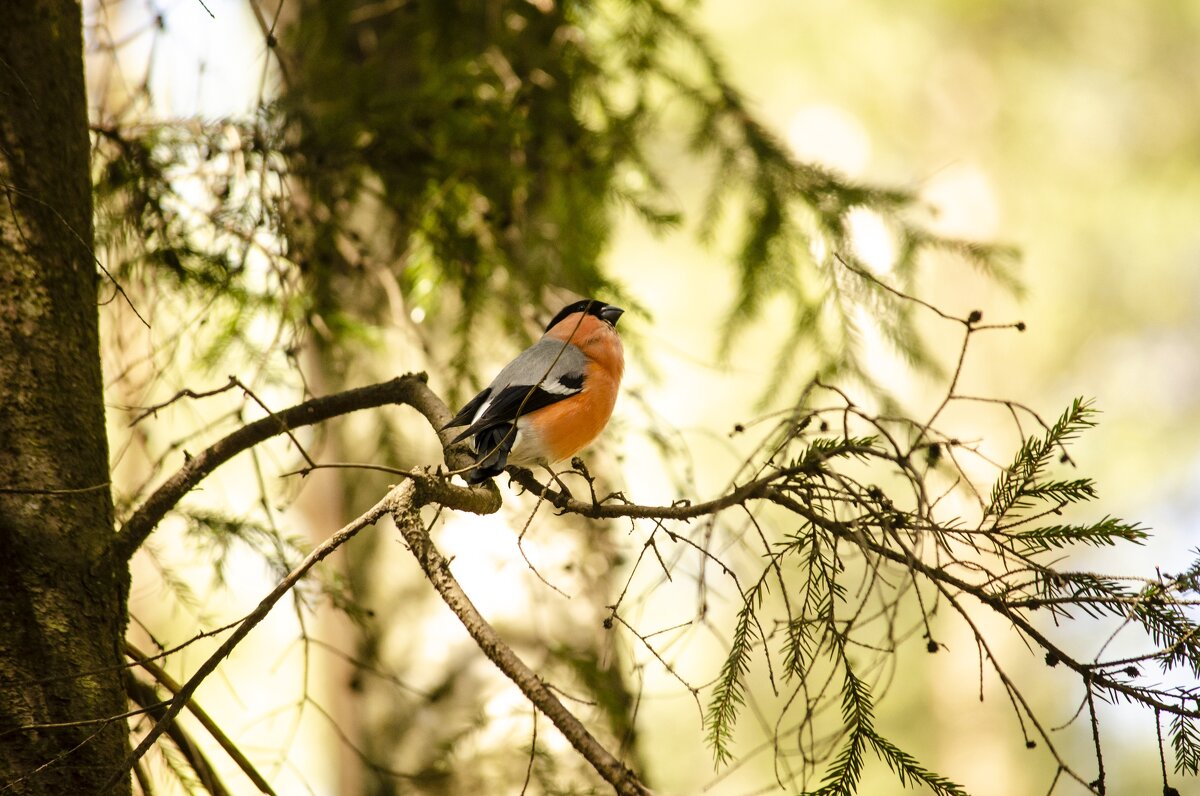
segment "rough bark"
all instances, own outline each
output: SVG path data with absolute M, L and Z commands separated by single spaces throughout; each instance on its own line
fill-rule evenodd
M 80 6 L 71 0 L 37 0 L 6 5 L 0 32 L 0 789 L 7 793 L 93 793 L 119 767 L 127 747 L 127 725 L 119 716 L 127 709 L 120 670 L 128 571 L 125 563 L 104 554 L 114 532 L 98 341 L 98 279 L 92 251 L 92 211 Z M 127 780 L 113 792 L 130 792 Z

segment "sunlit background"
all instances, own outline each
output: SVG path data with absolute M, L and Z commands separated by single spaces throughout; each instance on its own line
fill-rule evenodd
M 732 79 L 799 159 L 822 163 L 850 177 L 913 188 L 923 198 L 932 228 L 954 237 L 1010 244 L 1020 251 L 1022 294 L 1015 294 L 961 265 L 931 268 L 921 296 L 958 315 L 979 308 L 988 322 L 1024 321 L 1028 328 L 975 337 L 962 380 L 962 393 L 1013 398 L 1052 418 L 1077 394 L 1096 398 L 1103 420 L 1074 450 L 1080 472 L 1099 481 L 1101 512 L 1141 521 L 1156 532 L 1146 545 L 1079 555 L 1077 565 L 1147 576 L 1183 561 L 1200 540 L 1200 4 L 1165 0 L 1104 0 L 1095 3 L 812 1 L 756 3 L 706 0 L 700 16 Z M 717 330 L 734 288 L 721 240 L 701 247 L 692 229 L 656 236 L 631 217 L 622 221 L 605 259 L 650 314 L 622 321 L 636 353 L 627 373 L 627 394 L 605 439 L 589 455 L 609 484 L 639 503 L 669 502 L 680 496 L 674 475 L 657 468 L 635 400 L 651 408 L 691 457 L 694 497 L 716 495 L 740 461 L 730 429 L 755 418 L 780 304 L 719 358 Z M 259 28 L 243 0 L 173 0 L 154 3 L 89 3 L 90 43 L 95 52 L 100 29 L 122 44 L 116 66 L 96 55 L 89 64 L 95 106 L 150 76 L 155 114 L 180 118 L 250 114 L 275 81 Z M 295 641 L 302 622 L 320 622 L 281 605 L 197 696 L 246 751 L 286 749 L 286 757 L 261 761 L 282 794 L 356 792 L 339 767 L 355 762 L 335 728 L 346 661 Z M 979 662 L 972 638 L 947 622 L 946 654 L 928 655 L 920 642 L 904 649 L 879 721 L 924 763 L 982 796 L 1045 792 L 1054 764 L 1023 747 L 1007 698 L 994 679 L 984 679 L 980 704 Z M 579 592 L 594 546 L 633 544 L 621 528 L 587 542 L 585 529 L 551 535 L 535 523 L 518 550 L 516 541 L 531 505 L 514 498 L 498 518 L 448 517 L 436 536 L 470 595 L 502 632 L 520 640 L 529 623 L 592 634 L 615 595 Z M 488 697 L 473 745 L 503 750 L 530 734 L 531 710 L 476 651 L 451 616 L 432 600 L 390 527 L 380 527 L 377 566 L 394 582 L 391 603 L 375 607 L 396 630 L 377 640 L 395 660 L 409 657 L 405 687 L 427 695 L 453 669 Z M 217 604 L 206 589 L 213 562 L 195 558 L 176 527 L 167 524 L 136 563 L 132 615 L 171 644 L 245 614 L 279 577 L 254 556 L 234 550 L 224 577 L 235 587 Z M 644 756 L 650 779 L 663 794 L 772 792 L 771 754 L 759 754 L 732 772 L 714 771 L 694 699 L 642 650 L 630 650 L 642 669 Z M 1106 763 L 1125 794 L 1159 789 L 1152 717 L 1132 712 L 1107 722 Z M 255 512 L 260 479 L 274 484 L 295 459 L 281 441 L 253 462 L 240 460 L 206 482 L 198 498 Z M 319 540 L 366 508 L 303 498 L 275 518 L 286 535 Z M 647 579 L 639 608 L 644 630 L 684 621 L 695 603 L 695 584 Z M 1030 697 L 1048 700 L 1052 726 L 1068 724 L 1079 704 L 1034 654 L 1003 649 L 1011 665 L 1031 672 Z M 945 385 L 915 378 L 880 346 L 873 366 L 914 412 L 927 411 Z M 697 212 L 702 178 L 678 141 L 667 139 L 657 149 L 681 209 Z M 854 245 L 868 266 L 886 275 L 898 246 L 879 219 L 866 210 L 852 221 Z M 982 409 L 949 418 L 967 436 L 994 441 L 997 459 L 1007 460 L 1014 436 L 1006 414 Z M 157 433 L 168 439 L 229 409 L 218 400 L 174 406 L 155 420 Z M 398 329 L 379 349 L 374 372 L 397 373 L 429 366 Z M 692 641 L 677 664 L 691 683 L 711 678 L 723 651 L 710 639 Z M 119 475 L 132 485 L 151 475 L 122 422 L 110 429 Z M 179 371 L 154 400 L 165 400 L 178 386 L 215 387 L 253 365 L 229 360 L 208 373 Z M 150 365 L 108 362 L 112 403 L 148 403 L 135 386 Z M 109 315 L 107 332 L 156 346 L 155 333 Z M 1081 719 L 1062 732 L 1064 747 L 1086 755 L 1091 738 Z M 930 319 L 927 330 L 945 337 L 941 358 L 957 356 L 960 330 Z M 350 422 L 334 448 L 353 461 L 362 429 Z M 186 672 L 214 648 L 199 642 L 172 664 Z M 872 769 L 862 793 L 895 792 L 895 781 Z M 433 712 L 408 719 L 434 738 L 446 718 Z M 517 780 L 502 792 L 518 792 L 526 760 L 495 761 Z M 542 719 L 537 744 L 554 751 L 565 744 Z M 743 752 L 762 741 L 748 715 Z M 495 340 L 497 365 L 517 349 Z M 268 405 L 286 406 L 288 396 L 263 394 Z M 1083 792 L 1078 785 L 1061 783 L 1055 794 Z M 430 434 L 423 454 L 439 460 Z M 395 760 L 401 771 L 421 761 Z

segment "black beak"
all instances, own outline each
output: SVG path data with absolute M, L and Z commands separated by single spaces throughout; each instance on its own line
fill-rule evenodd
M 615 327 L 616 323 L 625 311 L 618 307 L 611 305 L 605 305 L 599 310 L 598 314 L 601 319 L 609 323 Z

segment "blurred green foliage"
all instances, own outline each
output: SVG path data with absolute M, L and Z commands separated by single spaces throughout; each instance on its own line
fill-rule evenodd
M 865 309 L 895 350 L 921 369 L 934 365 L 912 322 L 913 305 L 865 274 L 850 242 L 847 219 L 856 208 L 877 211 L 903 243 L 892 280 L 899 292 L 910 288 L 920 256 L 931 248 L 952 249 L 1011 282 L 1007 251 L 937 237 L 907 217 L 916 199 L 906 191 L 858 183 L 820 166 L 799 162 L 751 110 L 694 21 L 694 9 L 645 0 L 616 3 L 440 2 L 373 3 L 338 1 L 303 3 L 278 37 L 267 34 L 277 53 L 283 92 L 255 117 L 207 124 L 166 122 L 129 129 L 102 121 L 97 127 L 96 168 L 101 242 L 125 246 L 119 277 L 155 279 L 158 273 L 250 308 L 276 312 L 336 349 L 388 322 L 387 308 L 398 292 L 408 312 L 417 311 L 428 341 L 454 340 L 445 365 L 459 375 L 472 372 L 481 327 L 517 334 L 562 301 L 562 291 L 603 296 L 641 312 L 635 291 L 613 282 L 602 257 L 618 215 L 631 210 L 657 230 L 683 221 L 652 147 L 670 139 L 687 146 L 709 180 L 697 228 L 706 240 L 719 228 L 730 228 L 737 292 L 730 298 L 724 336 L 727 344 L 777 296 L 791 305 L 792 322 L 780 338 L 776 387 L 801 348 L 818 352 L 823 371 L 873 383 L 858 359 L 859 309 Z

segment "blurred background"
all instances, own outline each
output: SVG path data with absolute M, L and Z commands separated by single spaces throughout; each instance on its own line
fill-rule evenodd
M 1149 577 L 1186 559 L 1200 538 L 1200 4 L 1160 0 L 1094 2 L 696 2 L 583 10 L 547 2 L 450 4 L 441 13 L 414 2 L 257 3 L 253 0 L 104 0 L 86 6 L 103 254 L 151 328 L 114 300 L 103 311 L 112 449 L 128 507 L 192 453 L 263 410 L 419 369 L 452 405 L 470 396 L 573 293 L 594 289 L 631 310 L 622 322 L 629 358 L 625 390 L 609 432 L 586 456 L 599 487 L 647 504 L 719 494 L 754 444 L 729 432 L 789 403 L 815 371 L 842 374 L 870 395 L 872 379 L 903 410 L 925 416 L 945 393 L 947 379 L 901 355 L 867 322 L 851 336 L 823 326 L 791 338 L 802 303 L 833 294 L 745 286 L 760 193 L 770 186 L 770 154 L 756 153 L 747 172 L 727 166 L 718 143 L 736 113 L 749 113 L 790 156 L 847 182 L 898 190 L 903 202 L 878 195 L 856 210 L 835 190 L 843 231 L 801 234 L 817 264 L 824 235 L 841 236 L 863 262 L 951 314 L 1027 326 L 973 337 L 959 392 L 1018 401 L 1053 419 L 1077 394 L 1095 398 L 1104 415 L 1072 455 L 1102 493 L 1094 512 L 1143 522 L 1155 533 L 1146 544 L 1075 555 L 1073 566 Z M 280 606 L 197 696 L 283 793 L 518 793 L 531 770 L 528 792 L 603 792 L 543 718 L 506 684 L 429 592 L 389 525 L 357 538 L 289 610 Z M 778 792 L 765 673 L 756 668 L 733 768 L 714 768 L 691 687 L 708 685 L 721 665 L 735 603 L 716 593 L 707 622 L 649 652 L 636 638 L 694 620 L 701 595 L 686 562 L 668 582 L 656 568 L 629 569 L 643 540 L 630 527 L 558 520 L 529 496 L 510 495 L 499 517 L 442 517 L 435 536 L 473 599 L 526 659 L 573 689 L 565 695 L 667 794 Z M 229 465 L 160 529 L 136 563 L 131 638 L 171 646 L 244 615 L 300 553 L 369 506 L 390 481 L 380 474 L 279 477 L 303 462 L 284 440 Z M 975 794 L 1044 793 L 1056 773 L 1052 758 L 1025 747 L 1003 690 L 980 672 L 972 638 L 946 620 L 942 655 L 928 656 L 919 640 L 901 650 L 878 721 L 910 753 Z M 413 414 L 394 409 L 301 435 L 316 459 L 409 465 L 441 462 L 436 442 Z M 1106 766 L 1123 794 L 1159 790 L 1153 717 L 1107 705 Z M 1070 753 L 1087 760 L 1092 739 L 1074 695 L 1020 644 L 1001 650 Z M 936 237 L 1015 249 L 1015 281 L 938 250 L 904 263 L 909 223 Z M 1007 412 L 987 406 L 952 412 L 944 425 L 1007 462 L 1017 438 Z M 492 114 L 486 91 L 455 92 L 490 67 L 489 89 L 505 94 L 505 77 L 575 94 L 515 117 Z M 930 361 L 952 371 L 962 332 L 929 314 L 912 321 Z M 544 19 L 548 51 L 574 36 L 588 63 L 514 58 Z M 131 427 L 141 408 L 225 383 L 231 373 L 256 391 L 178 402 Z M 475 178 L 494 141 L 521 138 L 522 159 Z M 408 143 L 391 115 L 422 131 L 459 117 L 473 130 Z M 167 661 L 180 680 L 214 647 L 202 639 Z M 713 183 L 745 177 L 743 189 L 708 216 Z M 619 594 L 633 628 L 614 634 L 601 625 Z M 883 766 L 873 766 L 861 793 L 899 792 Z M 700 86 L 716 96 L 711 126 L 688 91 Z M 550 177 L 511 180 L 503 169 L 531 166 L 536 157 Z M 788 284 L 784 254 L 759 278 Z M 578 140 L 596 143 L 597 160 L 578 158 Z M 720 106 L 722 81 L 738 93 L 736 106 Z M 699 38 L 670 38 L 674 18 Z M 377 51 L 401 54 L 371 72 Z M 1053 793 L 1085 792 L 1063 781 Z

